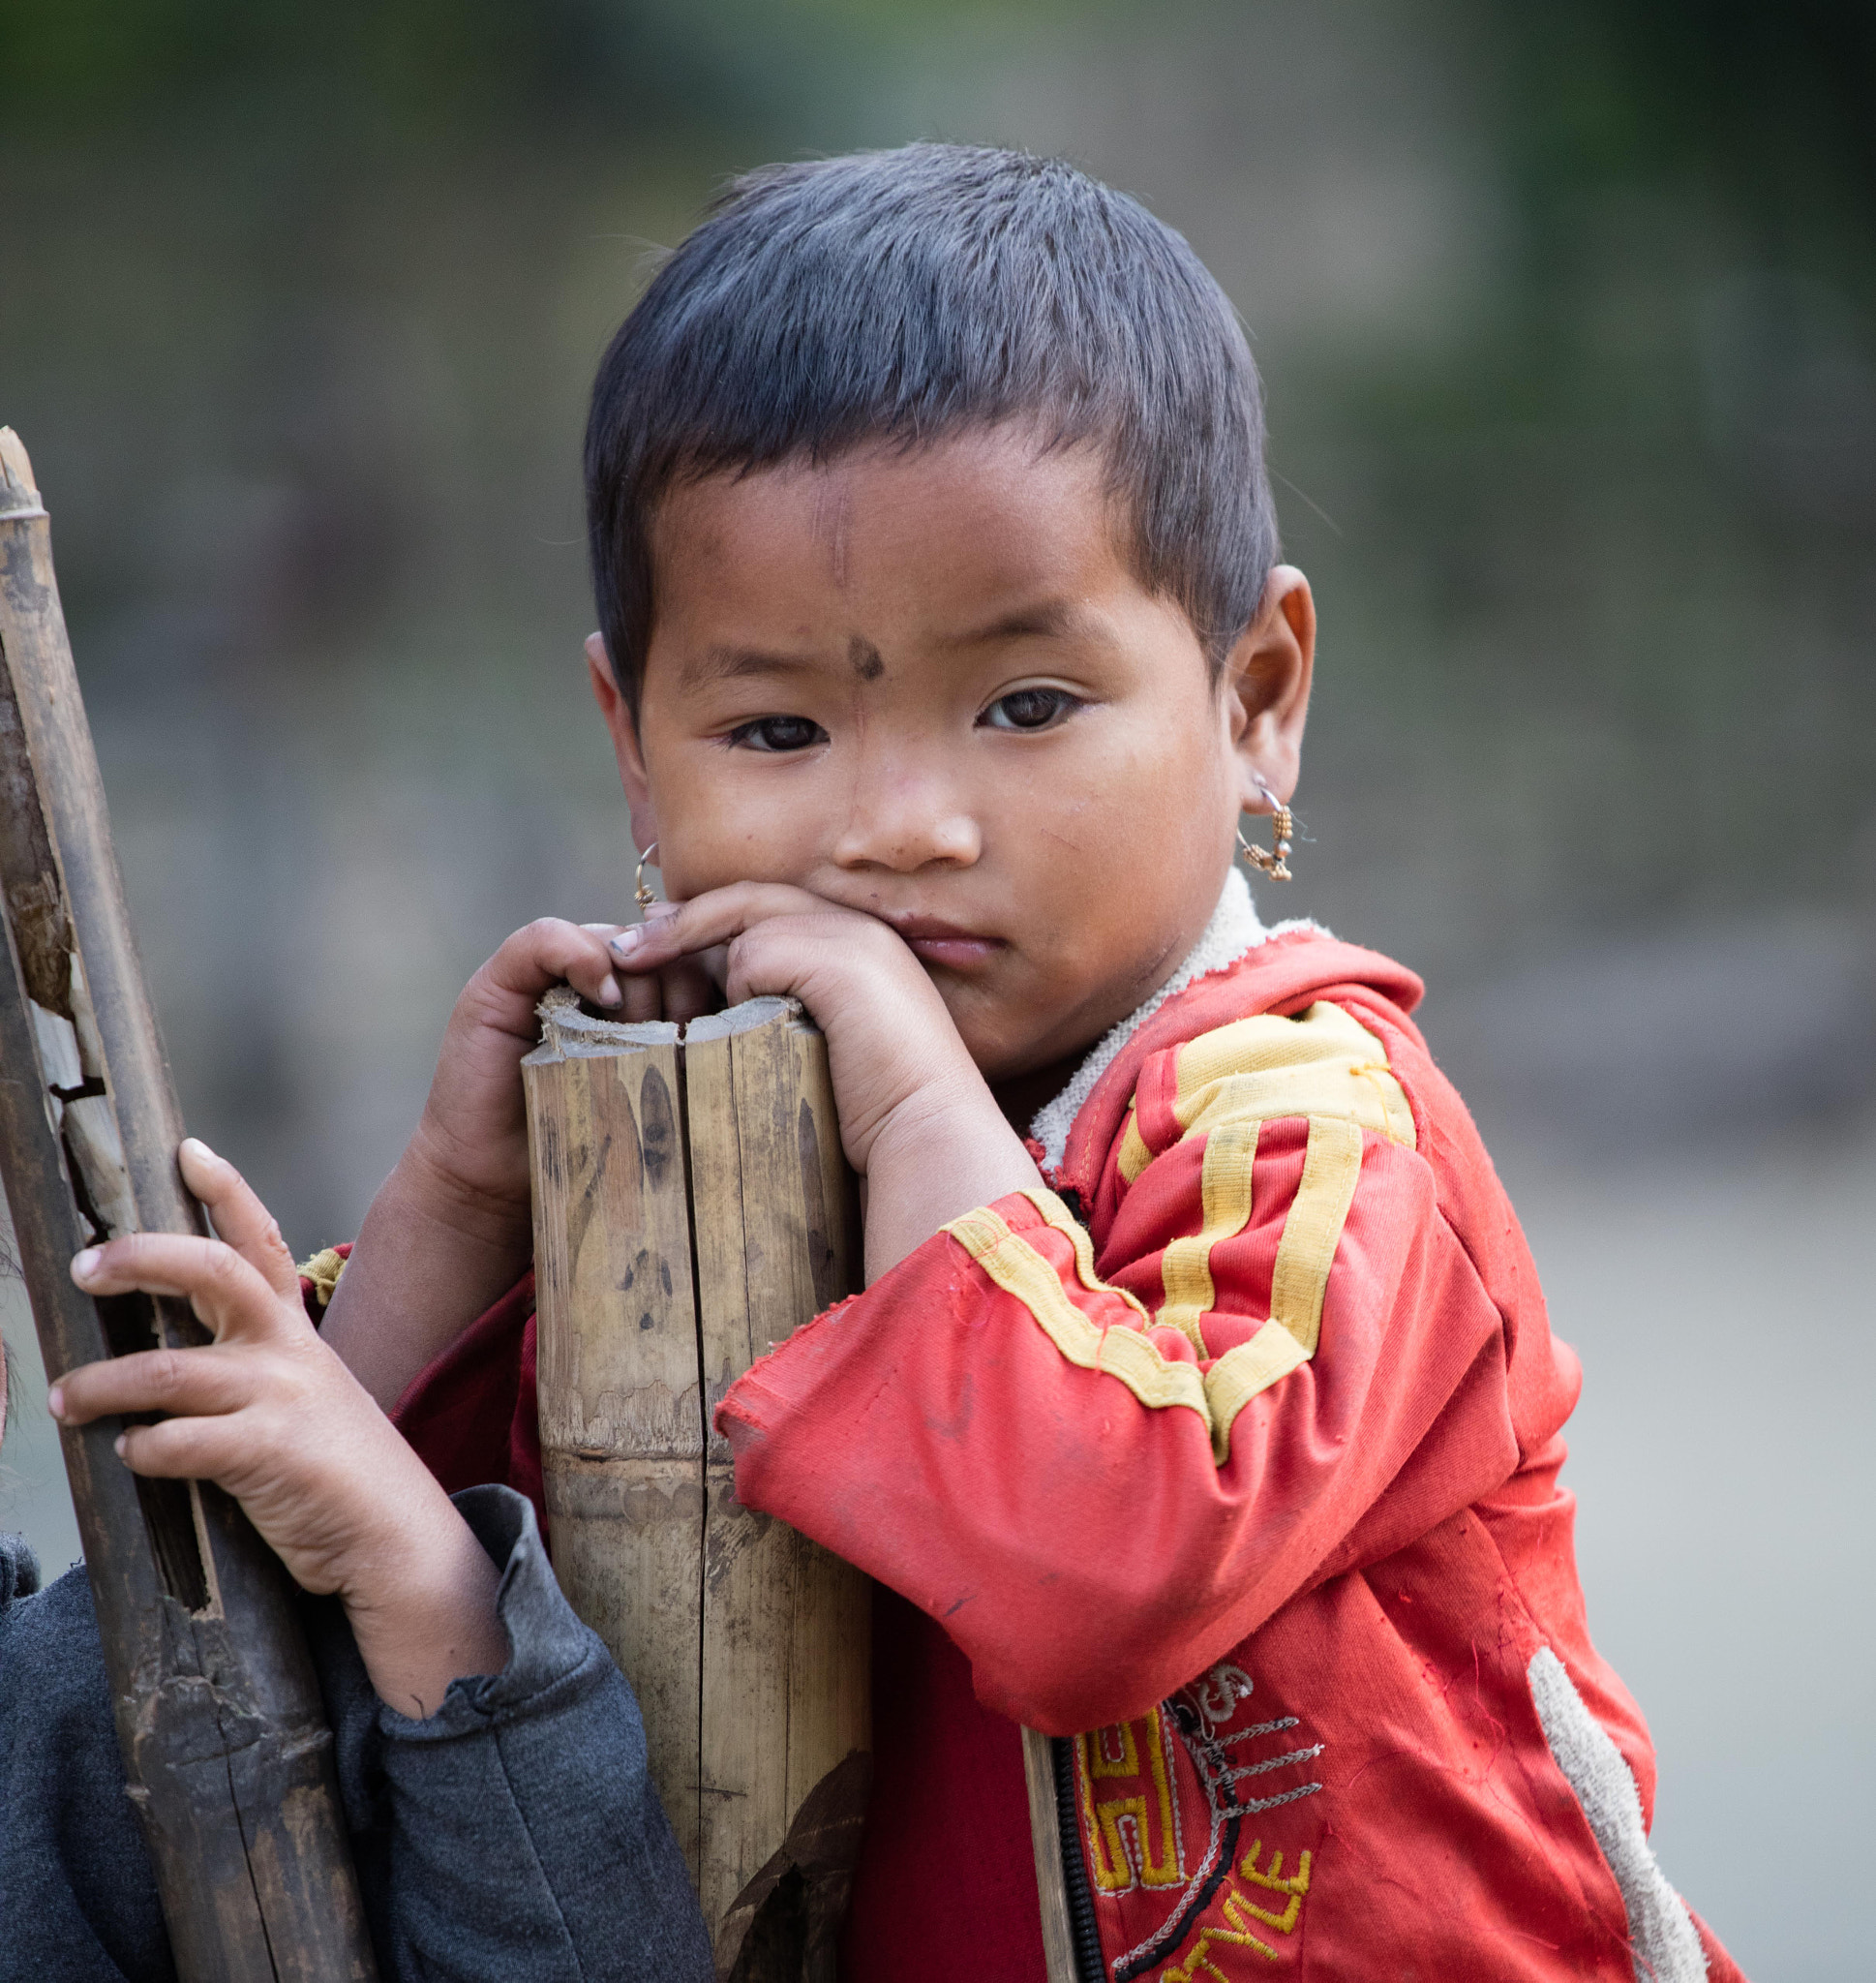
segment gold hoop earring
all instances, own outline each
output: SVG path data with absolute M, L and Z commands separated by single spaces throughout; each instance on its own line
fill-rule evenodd
M 1274 851 L 1247 840 L 1241 828 L 1237 832 L 1238 846 L 1251 865 L 1274 880 L 1286 881 L 1294 879 L 1286 861 L 1292 847 L 1293 818 L 1288 805 L 1277 802 L 1259 780 L 1259 790 L 1272 802 L 1274 820 Z
M 655 866 L 652 857 L 658 847 L 658 841 L 654 839 L 639 858 L 636 872 L 635 898 L 642 913 L 659 899 L 646 881 L 645 872 L 648 864 Z

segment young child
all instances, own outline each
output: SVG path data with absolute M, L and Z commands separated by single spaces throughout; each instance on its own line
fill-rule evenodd
M 100 1297 L 138 1288 L 189 1297 L 217 1338 L 204 1349 L 135 1355 L 67 1372 L 49 1391 L 51 1413 L 67 1424 L 161 1408 L 172 1416 L 124 1431 L 117 1446 L 127 1465 L 147 1476 L 214 1479 L 234 1495 L 305 1590 L 338 1599 L 306 1607 L 310 1638 L 334 1729 L 339 1781 L 381 1978 L 709 1979 L 714 1968 L 682 1862 L 649 1782 L 637 1705 L 599 1642 L 572 1615 L 548 1570 L 528 1503 L 499 1485 L 449 1499 L 310 1326 L 279 1231 L 232 1167 L 187 1141 L 181 1167 L 224 1238 L 141 1236 L 79 1254 L 74 1278 Z M 0 1541 L 0 1978 L 20 1983 L 157 1983 L 175 1974 L 149 1859 L 125 1786 L 91 1594 L 81 1566 L 39 1591 L 37 1567 L 19 1537 Z
M 1647 1841 L 1654 1763 L 1642 1715 L 1588 1637 L 1560 1467 L 1579 1368 L 1551 1336 L 1526 1243 L 1470 1120 L 1408 1018 L 1423 989 L 1406 969 L 1308 924 L 1262 924 L 1233 860 L 1243 814 L 1274 816 L 1276 846 L 1246 851 L 1281 870 L 1310 687 L 1316 614 L 1303 574 L 1278 563 L 1256 374 L 1231 307 L 1183 241 L 1140 207 L 1063 165 L 995 151 L 923 146 L 771 169 L 742 180 L 660 271 L 601 364 L 586 457 L 600 633 L 588 651 L 640 844 L 672 898 L 640 928 L 537 923 L 505 944 L 458 1003 L 422 1125 L 372 1210 L 332 1302 L 326 1332 L 448 1481 L 536 1481 L 525 1139 L 516 1061 L 534 1039 L 533 1000 L 556 978 L 633 1019 L 772 992 L 799 995 L 827 1033 L 847 1153 L 864 1180 L 867 1287 L 755 1364 L 719 1405 L 743 1502 L 788 1520 L 879 1579 L 876 1788 L 842 1965 L 850 1983 L 1040 1978 L 1044 1967 L 1017 1724 L 1052 1734 L 1078 1971 L 1084 1978 L 1623 1979 L 1738 1974 L 1658 1872 Z

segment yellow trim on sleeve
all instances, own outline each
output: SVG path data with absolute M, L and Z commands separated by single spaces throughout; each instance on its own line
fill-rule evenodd
M 1267 1321 L 1253 1338 L 1220 1357 L 1206 1374 L 1206 1390 L 1213 1417 L 1212 1442 L 1215 1462 L 1222 1466 L 1228 1457 L 1230 1428 L 1238 1413 L 1256 1396 L 1309 1360 L 1311 1355 L 1288 1330 Z
M 1187 1406 L 1211 1422 L 1201 1374 L 1195 1365 L 1167 1360 L 1141 1331 L 1129 1327 L 1100 1327 L 1070 1298 L 1054 1266 L 1021 1236 L 1012 1232 L 1000 1215 L 986 1207 L 945 1226 L 997 1285 L 1021 1301 L 1067 1360 L 1080 1368 L 1104 1372 L 1118 1379 L 1144 1404 L 1153 1408 Z M 1040 1204 L 1044 1194 L 1029 1193 Z
M 987 1206 L 969 1212 L 951 1222 L 941 1229 L 958 1240 L 976 1262 L 982 1263 L 987 1254 L 1012 1236 L 1010 1228 L 998 1213 Z
M 1241 1233 L 1251 1217 L 1253 1206 L 1253 1175 L 1260 1124 L 1256 1119 L 1220 1123 L 1207 1138 L 1201 1172 L 1202 1224 L 1198 1235 L 1173 1240 L 1164 1251 L 1162 1266 L 1164 1300 L 1156 1321 L 1185 1332 L 1201 1358 L 1210 1356 L 1198 1319 L 1215 1305 L 1216 1287 L 1210 1268 L 1211 1250 L 1220 1241 Z
M 1389 1065 L 1382 1042 L 1341 1007 L 1319 1000 L 1293 1019 L 1266 1014 L 1227 1023 L 1176 1049 L 1174 1116 L 1182 1136 L 1209 1135 L 1225 1121 L 1332 1117 L 1353 1122 L 1411 1150 L 1417 1144 L 1412 1110 Z M 1116 1161 L 1123 1182 L 1134 1183 L 1155 1156 L 1139 1129 L 1136 1105 L 1130 1105 Z
M 1163 1303 L 1155 1320 L 1133 1295 L 1099 1281 L 1089 1235 L 1052 1192 L 1026 1193 L 1048 1224 L 1070 1239 L 1082 1288 L 1116 1296 L 1135 1311 L 1143 1327 L 1098 1326 L 1075 1304 L 1050 1262 L 991 1209 L 971 1212 L 945 1227 L 998 1286 L 1021 1300 L 1063 1357 L 1078 1367 L 1114 1376 L 1150 1409 L 1182 1405 L 1204 1418 L 1219 1465 L 1228 1457 L 1231 1425 L 1243 1406 L 1312 1358 L 1318 1344 L 1326 1287 L 1360 1176 L 1365 1131 L 1412 1150 L 1417 1141 L 1411 1109 L 1379 1039 L 1342 1008 L 1320 999 L 1293 1018 L 1265 1014 L 1228 1023 L 1176 1050 L 1174 1116 L 1183 1139 L 1203 1134 L 1200 1231 L 1170 1242 L 1162 1259 Z M 1200 1319 L 1217 1300 L 1210 1258 L 1216 1243 L 1244 1230 L 1252 1214 L 1255 1163 L 1262 1122 L 1306 1117 L 1309 1125 L 1302 1175 L 1286 1217 L 1273 1268 L 1270 1320 L 1252 1338 L 1217 1358 L 1206 1371 L 1165 1358 L 1143 1331 L 1152 1321 L 1180 1329 L 1202 1358 L 1208 1354 Z M 1136 1102 L 1129 1107 L 1116 1159 L 1122 1180 L 1132 1184 L 1155 1157 L 1139 1127 Z
M 1340 1117 L 1413 1149 L 1416 1139 L 1411 1108 L 1389 1067 L 1382 1043 L 1341 1008 L 1320 1000 L 1293 1020 L 1265 1014 L 1227 1024 L 1186 1044 L 1177 1051 L 1175 1118 L 1187 1136 L 1208 1130 L 1218 1121 L 1246 1116 L 1266 1120 L 1288 1116 Z
M 1132 1184 L 1152 1160 L 1152 1154 L 1138 1128 L 1136 1103 L 1130 1103 L 1117 1160 L 1119 1174 L 1124 1182 Z
M 1292 1335 L 1306 1356 L 1314 1354 L 1318 1341 L 1326 1284 L 1359 1179 L 1363 1150 L 1363 1128 L 1355 1122 L 1330 1117 L 1313 1117 L 1310 1126 L 1302 1176 L 1286 1220 L 1273 1269 L 1270 1316 Z
M 1235 1417 L 1252 1398 L 1307 1360 L 1308 1353 L 1287 1330 L 1266 1324 L 1254 1338 L 1221 1357 L 1208 1371 L 1165 1358 L 1142 1331 L 1125 1325 L 1102 1328 L 1072 1300 L 1049 1261 L 991 1209 L 983 1207 L 943 1227 L 997 1285 L 1020 1300 L 1068 1362 L 1117 1378 L 1148 1408 L 1184 1407 L 1195 1411 L 1206 1423 L 1215 1463 L 1228 1459 L 1230 1432 Z M 1026 1194 L 1051 1226 L 1074 1243 L 1078 1276 L 1085 1287 L 1117 1296 L 1146 1321 L 1145 1311 L 1132 1295 L 1101 1282 L 1094 1274 L 1090 1237 L 1054 1194 L 1030 1189 Z
M 1074 1219 L 1062 1200 L 1052 1192 L 1026 1187 L 1023 1192 L 1051 1227 L 1069 1239 L 1074 1250 L 1077 1276 L 1084 1290 L 1116 1296 L 1138 1315 L 1144 1327 L 1151 1321 L 1147 1311 L 1139 1300 L 1128 1291 L 1104 1282 L 1096 1272 L 1091 1236 L 1084 1225 Z

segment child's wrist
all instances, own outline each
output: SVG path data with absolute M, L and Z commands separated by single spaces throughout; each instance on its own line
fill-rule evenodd
M 943 1073 L 910 1091 L 881 1117 L 868 1142 L 864 1171 L 869 1175 L 881 1167 L 916 1153 L 920 1161 L 926 1161 L 933 1148 L 959 1143 L 976 1145 L 1009 1132 L 1008 1125 L 981 1074 L 969 1063 L 960 1071 Z
M 362 1659 L 378 1694 L 402 1714 L 418 1719 L 436 1712 L 452 1679 L 502 1670 L 508 1649 L 496 1605 L 500 1573 L 464 1519 L 438 1489 L 434 1505 L 408 1511 L 393 1531 L 360 1553 L 357 1568 L 342 1583 L 339 1593 Z
M 909 1096 L 881 1125 L 868 1154 L 864 1255 L 869 1285 L 952 1220 L 1012 1192 L 1040 1185 L 1042 1179 L 1032 1156 L 1003 1115 L 974 1068 L 975 1096 L 964 1083 Z
M 485 1198 L 440 1172 L 415 1137 L 374 1200 L 326 1311 L 319 1330 L 383 1410 L 389 1411 L 415 1376 L 525 1273 L 532 1247 L 530 1208 Z
M 525 1176 L 519 1193 L 500 1193 L 469 1182 L 449 1164 L 421 1121 L 378 1195 L 404 1219 L 421 1221 L 469 1242 L 498 1250 L 518 1241 L 524 1248 L 531 1243 L 531 1203 Z

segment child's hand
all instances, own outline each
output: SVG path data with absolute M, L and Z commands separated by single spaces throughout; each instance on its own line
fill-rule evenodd
M 715 1008 L 718 994 L 699 963 L 685 959 L 659 976 L 642 976 L 621 987 L 605 943 L 621 926 L 541 919 L 513 933 L 471 978 L 451 1013 L 426 1106 L 410 1143 L 371 1206 L 323 1324 L 323 1334 L 378 1402 L 388 1410 L 422 1368 L 526 1271 L 531 1245 L 530 1161 L 520 1060 L 539 1042 L 536 1004 L 547 990 L 564 980 L 601 1008 L 626 1020 L 685 1019 Z
M 160 1422 L 127 1427 L 116 1446 L 127 1466 L 149 1477 L 212 1480 L 236 1498 L 302 1588 L 341 1596 L 376 1689 L 391 1705 L 416 1717 L 434 1711 L 452 1677 L 502 1668 L 507 1648 L 494 1610 L 498 1572 L 436 1480 L 306 1319 L 292 1262 L 274 1221 L 234 1169 L 192 1139 L 180 1146 L 183 1178 L 209 1213 L 222 1239 L 156 1234 L 124 1237 L 77 1255 L 71 1269 L 79 1286 L 100 1297 L 137 1290 L 188 1298 L 216 1340 L 201 1348 L 150 1350 L 79 1367 L 57 1381 L 47 1399 L 55 1419 L 74 1426 L 106 1416 L 164 1412 Z
M 961 1087 L 989 1096 L 938 993 L 917 958 L 886 922 L 783 884 L 741 883 L 714 890 L 611 936 L 611 961 L 627 984 L 665 970 L 682 958 L 709 955 L 721 972 L 728 1003 L 766 993 L 789 993 L 802 1000 L 827 1037 L 843 1140 L 850 1163 L 864 1175 L 873 1142 L 909 1104 Z
M 1011 1130 L 923 964 L 893 930 L 879 919 L 783 884 L 740 883 L 709 892 L 613 937 L 609 946 L 617 973 L 628 979 L 663 971 L 683 958 L 718 953 L 726 996 L 732 1004 L 764 993 L 794 994 L 809 1011 L 825 1034 L 845 1151 L 866 1181 L 866 1252 L 868 1278 L 875 1278 L 950 1218 L 1042 1179 L 1019 1138 Z
M 528 1224 L 530 1172 L 519 1061 L 539 1043 L 538 1001 L 550 988 L 564 981 L 597 1006 L 622 1020 L 686 1019 L 715 1008 L 717 995 L 701 966 L 684 959 L 657 977 L 639 976 L 620 985 L 606 944 L 621 926 L 606 923 L 581 925 L 547 917 L 515 931 L 469 980 L 451 1013 L 426 1106 L 407 1158 L 429 1173 L 440 1206 L 475 1223 L 505 1218 Z

